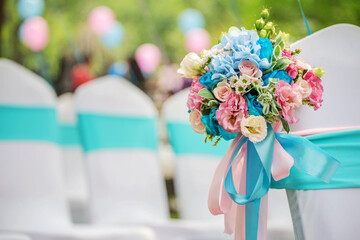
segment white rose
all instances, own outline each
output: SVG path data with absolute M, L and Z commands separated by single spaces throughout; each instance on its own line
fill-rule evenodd
M 200 75 L 203 70 L 204 65 L 203 65 L 202 61 L 198 55 L 196 53 L 190 52 L 185 56 L 180 65 L 180 67 L 177 72 L 180 74 L 181 74 L 186 78 L 195 78 L 199 75 Z
M 301 78 L 299 78 L 295 84 L 299 86 L 298 87 L 300 93 L 302 97 L 302 99 L 304 99 L 310 96 L 312 92 L 312 88 L 310 84 L 306 81 Z
M 213 91 L 214 94 L 217 99 L 222 102 L 225 102 L 226 100 L 232 93 L 233 92 L 231 86 L 230 88 L 230 84 L 226 81 L 228 80 L 223 80 L 222 82 L 218 83 L 216 87 Z
M 241 122 L 241 131 L 244 136 L 248 137 L 251 142 L 255 143 L 260 142 L 266 138 L 267 134 L 267 125 L 265 120 L 264 117 L 260 116 L 254 116 L 252 115 L 247 118 L 243 118 Z
M 205 132 L 205 127 L 200 118 L 201 118 L 202 115 L 200 111 L 195 109 L 196 110 L 191 111 L 190 113 L 189 120 L 191 124 L 191 128 L 197 133 L 202 134 Z

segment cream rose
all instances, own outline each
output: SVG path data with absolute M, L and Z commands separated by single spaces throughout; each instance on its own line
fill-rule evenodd
M 255 143 L 260 142 L 266 138 L 267 134 L 267 125 L 265 120 L 264 117 L 260 116 L 254 116 L 252 115 L 247 118 L 243 118 L 241 122 L 241 131 L 244 136 L 248 137 L 251 142 Z
M 222 102 L 225 102 L 227 98 L 231 95 L 233 91 L 230 85 L 227 81 L 228 80 L 223 80 L 222 82 L 218 83 L 216 88 L 213 91 L 214 94 L 217 99 Z
M 258 69 L 256 65 L 250 61 L 246 60 L 244 60 L 239 63 L 238 67 L 242 75 L 243 74 L 253 78 L 260 78 L 262 75 L 262 73 L 260 69 Z
M 202 134 L 205 132 L 205 127 L 200 118 L 201 118 L 202 115 L 200 111 L 195 109 L 196 110 L 191 111 L 190 113 L 189 120 L 191 124 L 191 128 L 197 133 Z
M 195 78 L 199 75 L 200 75 L 202 71 L 204 71 L 203 66 L 204 68 L 204 64 L 203 64 L 201 59 L 196 53 L 192 52 L 190 52 L 185 56 L 180 65 L 180 67 L 177 72 L 180 74 L 181 74 L 186 78 Z
M 308 82 L 301 78 L 299 78 L 295 84 L 299 86 L 298 87 L 300 93 L 302 97 L 302 99 L 304 99 L 310 96 L 312 92 L 312 88 L 310 84 Z

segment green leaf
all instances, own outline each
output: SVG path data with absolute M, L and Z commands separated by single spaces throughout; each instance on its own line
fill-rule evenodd
M 286 69 L 289 65 L 290 64 L 294 62 L 289 58 L 287 57 L 281 57 L 283 58 L 278 59 L 273 69 L 275 70 L 280 69 Z
M 208 106 L 212 108 L 215 108 L 219 106 L 219 102 L 216 100 L 212 100 L 208 102 Z
M 204 88 L 202 89 L 198 92 L 198 94 L 199 96 L 204 97 L 204 98 L 209 100 L 213 100 L 215 99 L 213 95 L 208 89 Z
M 281 49 L 279 45 L 277 45 L 274 50 L 274 55 L 277 60 L 281 55 Z
M 313 71 L 315 75 L 319 78 L 320 78 L 325 74 L 325 70 L 324 72 L 321 67 L 319 68 L 314 68 Z
M 283 128 L 288 134 L 290 132 L 290 128 L 288 122 L 282 117 L 280 117 L 281 122 L 282 122 Z

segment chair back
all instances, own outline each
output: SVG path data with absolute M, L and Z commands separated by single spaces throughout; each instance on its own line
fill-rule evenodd
M 70 222 L 65 196 L 62 171 L 61 152 L 58 143 L 58 126 L 56 112 L 56 95 L 51 87 L 45 80 L 14 62 L 4 59 L 0 59 L 0 188 L 0 229 L 6 229 L 69 226 Z
M 165 187 L 161 172 L 157 149 L 159 139 L 157 134 L 157 112 L 150 98 L 144 93 L 125 79 L 112 76 L 105 76 L 80 86 L 75 93 L 75 103 L 78 115 L 80 134 L 84 150 L 89 180 L 90 214 L 90 221 L 96 223 L 146 222 L 168 219 L 168 208 Z

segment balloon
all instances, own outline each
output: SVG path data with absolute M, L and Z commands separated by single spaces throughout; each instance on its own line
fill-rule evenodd
M 128 68 L 127 64 L 126 64 L 122 62 L 115 62 L 115 63 L 111 65 L 108 71 L 109 76 L 110 75 L 114 75 L 116 76 L 123 77 L 125 75 L 128 70 Z
M 88 65 L 84 64 L 78 64 L 74 66 L 71 72 L 71 76 L 73 81 L 73 85 L 74 89 L 87 82 L 95 78 L 96 77 L 92 72 Z
M 44 1 L 42 0 L 19 0 L 17 4 L 17 11 L 22 19 L 25 19 L 36 16 L 40 16 L 43 12 L 44 8 Z
M 202 29 L 193 29 L 186 34 L 185 39 L 185 46 L 188 52 L 194 52 L 200 55 L 201 51 L 204 49 L 209 49 L 211 45 L 211 41 L 209 33 L 206 30 Z
M 30 49 L 33 51 L 40 51 L 45 48 L 48 42 L 49 38 L 49 31 L 47 22 L 43 18 L 38 16 L 39 17 L 32 17 L 27 19 L 22 25 L 19 29 L 20 33 L 20 38 L 23 43 Z
M 161 53 L 157 46 L 156 45 L 147 43 L 140 46 L 138 48 L 135 53 L 135 58 L 138 65 L 142 72 L 146 74 L 150 74 L 154 72 L 159 65 L 161 61 Z
M 115 23 L 115 15 L 111 9 L 105 6 L 101 6 L 94 8 L 90 13 L 88 17 L 88 23 L 93 32 L 98 35 L 101 36 L 105 35 L 113 26 Z
M 189 31 L 195 28 L 203 28 L 205 24 L 205 21 L 203 16 L 202 13 L 195 9 L 186 9 L 179 15 L 178 20 L 178 26 L 182 32 L 184 34 L 185 34 Z
M 118 22 L 115 22 L 115 24 L 113 26 L 105 35 L 101 36 L 101 39 L 100 39 L 102 43 L 106 48 L 113 49 L 117 47 L 123 42 L 125 33 L 123 26 Z

